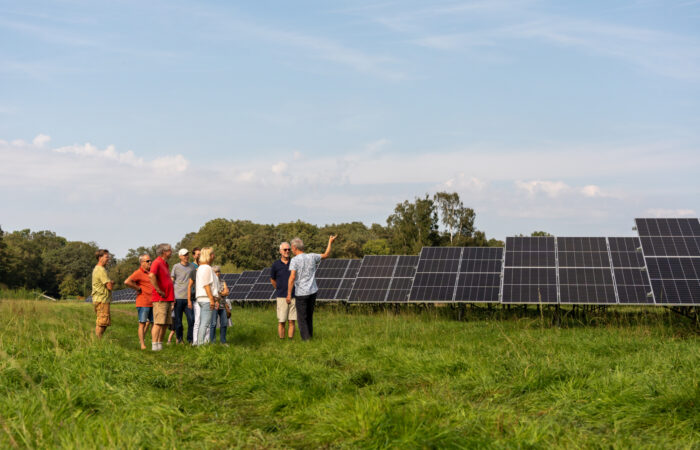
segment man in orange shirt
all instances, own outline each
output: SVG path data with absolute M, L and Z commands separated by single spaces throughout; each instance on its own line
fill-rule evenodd
M 151 266 L 151 258 L 147 253 L 139 257 L 140 267 L 125 280 L 124 284 L 129 287 L 137 291 L 136 305 L 139 323 L 138 330 L 138 335 L 142 351 L 146 349 L 144 337 L 153 321 L 152 294 L 153 287 L 148 274 Z

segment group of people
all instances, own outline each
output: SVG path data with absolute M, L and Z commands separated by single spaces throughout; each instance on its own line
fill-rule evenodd
M 141 349 L 146 349 L 145 338 L 151 325 L 151 347 L 153 351 L 162 350 L 164 337 L 168 328 L 174 331 L 177 343 L 187 342 L 193 345 L 201 345 L 215 341 L 217 324 L 220 330 L 220 342 L 226 346 L 226 335 L 231 315 L 231 306 L 227 298 L 229 290 L 221 275 L 219 266 L 213 265 L 215 255 L 212 247 L 194 248 L 191 253 L 185 248 L 178 250 L 179 261 L 171 270 L 167 262 L 172 254 L 172 247 L 168 244 L 159 244 L 156 249 L 156 257 L 153 261 L 149 253 L 139 256 L 139 266 L 123 283 L 137 292 L 136 305 L 138 316 L 138 335 Z M 315 273 L 321 260 L 330 256 L 332 244 L 337 236 L 331 235 L 324 254 L 304 253 L 304 242 L 299 238 L 292 239 L 290 243 L 284 242 L 279 246 L 280 258 L 272 264 L 270 282 L 274 288 L 277 305 L 278 337 L 285 340 L 285 324 L 288 339 L 293 339 L 296 321 L 302 341 L 313 338 L 313 315 L 318 288 L 315 279 Z M 92 274 L 92 297 L 97 318 L 95 332 L 100 338 L 111 323 L 111 300 L 114 283 L 109 277 L 106 268 L 110 258 L 109 250 L 101 249 L 96 252 L 97 263 Z M 185 335 L 182 317 L 184 313 L 188 327 Z

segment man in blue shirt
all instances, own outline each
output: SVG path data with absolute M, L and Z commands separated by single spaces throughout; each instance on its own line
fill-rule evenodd
M 331 252 L 331 246 L 337 235 L 330 235 L 327 247 L 324 254 L 304 253 L 304 244 L 300 238 L 294 238 L 291 242 L 291 248 L 294 255 L 290 263 L 289 270 L 290 272 L 288 284 L 288 291 L 286 300 L 289 304 L 291 297 L 291 289 L 295 288 L 298 321 L 300 333 L 302 340 L 310 340 L 313 336 L 313 314 L 315 306 L 316 296 L 318 289 L 315 278 L 315 273 L 319 265 L 321 260 L 327 258 Z
M 291 245 L 287 242 L 283 242 L 279 248 L 281 258 L 274 262 L 271 268 L 271 277 L 270 281 L 275 289 L 275 294 L 277 301 L 278 335 L 280 339 L 285 339 L 285 324 L 289 321 L 288 332 L 288 338 L 293 339 L 295 323 L 297 319 L 297 315 L 294 294 L 293 288 L 292 290 L 289 303 L 287 300 L 288 294 L 289 267 L 291 255 Z

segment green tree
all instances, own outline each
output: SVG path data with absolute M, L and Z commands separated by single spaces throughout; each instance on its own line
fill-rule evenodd
M 396 205 L 393 214 L 388 217 L 387 221 L 388 227 L 391 231 L 391 243 L 392 251 L 402 254 L 417 254 L 423 246 L 432 246 L 439 243 L 438 224 L 438 218 L 434 202 L 427 195 L 423 198 L 416 198 L 414 202 L 405 201 Z
M 472 236 L 474 232 L 474 225 L 475 213 L 473 209 L 465 207 L 457 193 L 438 192 L 433 197 L 442 223 L 445 227 L 449 236 L 450 245 L 465 245 Z M 455 243 L 455 237 L 459 239 Z
M 70 273 L 64 277 L 59 286 L 59 291 L 61 298 L 65 298 L 73 296 L 80 295 L 84 289 L 80 282 L 74 278 Z
M 8 286 L 6 280 L 8 272 L 8 264 L 7 257 L 8 257 L 6 249 L 8 247 L 4 241 L 4 232 L 0 226 L 0 285 Z
M 531 233 L 532 238 L 533 237 L 549 237 L 553 236 L 549 233 L 544 231 L 535 231 Z
M 387 255 L 391 254 L 391 248 L 388 239 L 373 239 L 367 241 L 362 248 L 364 255 Z

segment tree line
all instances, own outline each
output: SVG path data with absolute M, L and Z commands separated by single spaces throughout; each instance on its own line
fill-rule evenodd
M 488 239 L 485 233 L 474 228 L 475 213 L 472 208 L 465 207 L 457 193 L 439 192 L 432 196 L 427 195 L 397 204 L 384 225 L 374 223 L 368 226 L 361 222 L 333 224 L 320 227 L 303 221 L 276 224 L 257 224 L 250 221 L 219 218 L 208 221 L 198 231 L 188 233 L 175 245 L 175 249 L 213 246 L 223 273 L 236 273 L 245 270 L 258 270 L 268 266 L 278 257 L 279 243 L 300 236 L 309 252 L 323 252 L 330 234 L 339 235 L 330 257 L 337 258 L 361 258 L 365 255 L 383 255 L 394 254 L 417 255 L 423 246 L 503 246 L 502 240 Z M 33 232 L 27 229 L 4 234 L 0 227 L 0 285 L 10 289 L 17 288 L 37 289 L 56 297 L 86 296 L 90 294 L 91 273 L 95 263 L 94 253 L 99 249 L 95 242 L 70 241 L 50 231 Z M 155 256 L 155 245 L 131 248 L 123 259 L 113 259 L 108 269 L 111 278 L 117 282 L 115 289 L 123 288 L 123 282 L 138 266 L 138 256 L 145 253 Z M 179 261 L 175 251 L 169 262 L 171 266 Z

